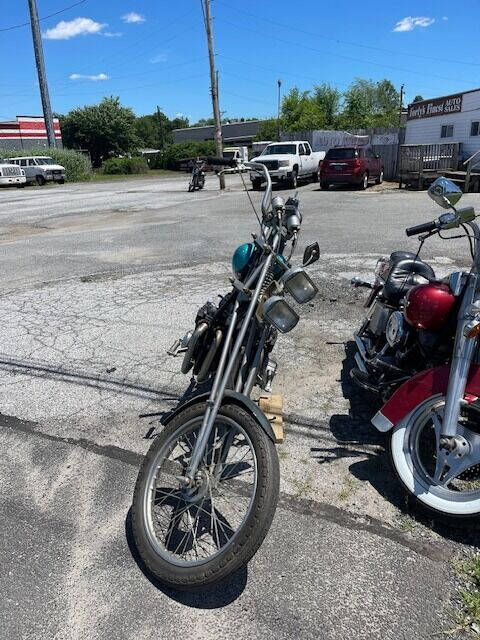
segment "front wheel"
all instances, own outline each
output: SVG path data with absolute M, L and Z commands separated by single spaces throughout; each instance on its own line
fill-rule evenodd
M 366 190 L 368 187 L 368 180 L 369 182 L 368 174 L 365 172 L 362 176 L 361 181 L 359 185 L 359 188 L 362 190 Z
M 147 568 L 161 581 L 176 588 L 184 589 L 213 583 L 231 574 L 247 563 L 259 548 L 269 529 L 275 512 L 279 489 L 279 465 L 275 446 L 254 418 L 241 407 L 234 405 L 221 406 L 197 474 L 197 482 L 195 488 L 183 488 L 177 477 L 184 476 L 199 432 L 206 406 L 203 402 L 186 408 L 177 415 L 154 441 L 141 467 L 135 489 L 132 508 L 132 529 L 137 549 Z
M 469 404 L 462 407 L 456 434 L 466 446 L 449 452 L 439 446 L 445 402 L 445 396 L 433 396 L 422 403 L 394 428 L 390 435 L 390 454 L 394 469 L 404 487 L 414 500 L 429 511 L 447 518 L 477 518 L 480 514 L 480 430 L 479 411 Z

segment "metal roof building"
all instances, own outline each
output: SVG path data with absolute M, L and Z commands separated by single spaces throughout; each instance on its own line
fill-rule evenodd
M 48 147 L 47 133 L 44 118 L 37 116 L 17 116 L 15 121 L 0 122 L 0 149 L 6 149 L 19 150 L 33 148 L 39 148 Z M 62 140 L 60 126 L 58 118 L 53 118 L 53 123 L 56 142 L 58 147 L 62 147 Z
M 263 120 L 258 120 L 254 121 L 237 122 L 229 124 L 222 124 L 222 136 L 224 144 L 241 145 L 250 145 L 257 135 Z M 174 143 L 191 142 L 201 142 L 214 139 L 214 126 L 202 126 L 200 127 L 192 127 L 173 130 Z

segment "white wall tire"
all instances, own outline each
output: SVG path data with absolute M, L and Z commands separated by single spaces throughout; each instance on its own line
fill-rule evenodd
M 393 467 L 403 486 L 413 499 L 429 511 L 450 518 L 477 518 L 480 514 L 480 489 L 463 493 L 454 491 L 440 485 L 432 485 L 432 478 L 428 479 L 415 462 L 415 457 L 412 453 L 413 446 L 412 441 L 419 423 L 435 407 L 441 406 L 445 403 L 442 395 L 429 398 L 419 405 L 399 423 L 394 428 L 389 434 L 390 438 L 390 454 Z

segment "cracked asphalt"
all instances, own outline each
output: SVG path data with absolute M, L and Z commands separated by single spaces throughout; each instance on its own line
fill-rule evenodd
M 477 544 L 476 533 L 426 520 L 409 508 L 391 472 L 380 435 L 368 424 L 376 403 L 353 388 L 349 380 L 351 334 L 362 320 L 364 292 L 349 287 L 351 275 L 369 277 L 378 256 L 396 249 L 416 249 L 416 239 L 406 239 L 403 228 L 434 218 L 440 212 L 425 194 L 388 189 L 359 192 L 341 189 L 322 193 L 315 184 L 300 187 L 304 221 L 298 255 L 308 243 L 318 239 L 322 257 L 310 270 L 321 288 L 315 302 L 299 309 L 301 320 L 294 332 L 280 337 L 275 348 L 279 369 L 273 390 L 284 395 L 287 440 L 279 448 L 282 480 L 279 507 L 268 538 L 247 569 L 223 584 L 200 593 L 180 594 L 161 587 L 141 571 L 129 533 L 129 509 L 138 467 L 151 441 L 144 436 L 159 423 L 152 414 L 173 407 L 189 382 L 179 371 L 180 362 L 165 355 L 168 347 L 192 325 L 198 305 L 228 289 L 231 253 L 256 230 L 254 216 L 238 177 L 228 177 L 226 193 L 218 193 L 216 178 L 209 178 L 204 192 L 186 193 L 187 176 L 170 178 L 0 191 L 0 412 L 1 577 L 0 625 L 5 638 L 79 639 L 184 638 L 225 638 L 426 639 L 453 626 L 448 606 L 455 588 L 449 559 L 462 548 Z M 446 242 L 436 239 L 426 245 L 423 253 L 440 275 L 468 266 L 468 248 L 463 240 Z M 462 202 L 480 207 L 480 196 L 470 193 Z M 258 205 L 262 194 L 251 194 Z

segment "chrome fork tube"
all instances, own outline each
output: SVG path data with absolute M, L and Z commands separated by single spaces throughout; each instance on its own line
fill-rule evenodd
M 465 311 L 476 300 L 478 287 L 480 260 L 480 230 L 475 222 L 467 223 L 473 231 L 475 239 L 475 254 L 472 268 L 459 311 L 452 359 L 446 397 L 444 413 L 442 424 L 442 436 L 451 437 L 457 435 L 457 427 L 461 405 L 463 400 L 470 367 L 473 358 L 476 343 L 475 339 L 465 337 L 464 332 L 466 325 L 472 318 Z
M 247 310 L 246 315 L 231 352 L 228 363 L 222 372 L 223 366 L 227 357 L 228 346 L 227 342 L 231 339 L 234 323 L 232 319 L 227 336 L 226 344 L 222 353 L 219 369 L 215 378 L 214 384 L 208 400 L 206 409 L 198 437 L 196 441 L 186 473 L 186 479 L 192 483 L 203 455 L 224 394 L 225 389 L 252 317 L 268 270 L 272 261 L 273 255 L 269 252 L 262 269 L 258 281 Z M 278 232 L 273 241 L 273 251 L 276 251 L 280 237 Z M 238 313 L 238 302 L 235 302 L 235 320 Z
M 442 435 L 449 437 L 456 435 L 461 403 L 464 395 L 471 362 L 473 357 L 476 341 L 464 336 L 464 328 L 471 318 L 466 313 L 466 309 L 474 301 L 477 282 L 477 276 L 471 273 L 458 315 L 457 327 L 451 364 L 442 427 Z

